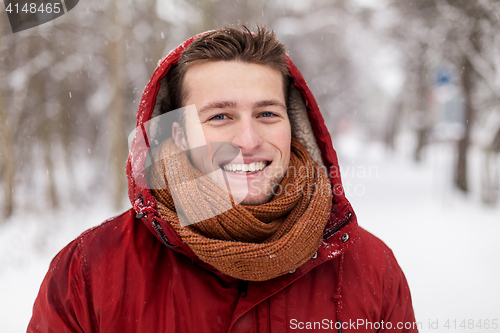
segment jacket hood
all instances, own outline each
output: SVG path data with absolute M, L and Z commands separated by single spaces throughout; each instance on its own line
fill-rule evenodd
M 325 228 L 322 244 L 320 248 L 328 258 L 336 257 L 357 239 L 357 224 L 354 212 L 346 197 L 342 186 L 339 166 L 336 153 L 333 147 L 331 137 L 315 99 L 307 84 L 299 71 L 287 55 L 286 60 L 293 82 L 290 86 L 289 98 L 288 102 L 289 108 L 288 112 L 292 129 L 292 135 L 299 139 L 307 148 L 312 158 L 322 166 L 329 171 L 328 176 L 332 186 L 333 202 L 330 219 Z M 168 222 L 162 219 L 156 208 L 156 202 L 148 186 L 146 169 L 148 164 L 150 145 L 148 138 L 148 133 L 155 130 L 150 120 L 159 114 L 159 107 L 161 99 L 166 93 L 165 77 L 172 66 L 176 64 L 181 54 L 200 34 L 189 39 L 180 45 L 159 61 L 158 65 L 144 91 L 138 109 L 136 130 L 131 137 L 129 155 L 126 167 L 129 197 L 136 214 L 156 236 L 161 241 L 167 246 L 171 247 L 193 259 L 198 259 L 191 250 L 180 238 Z

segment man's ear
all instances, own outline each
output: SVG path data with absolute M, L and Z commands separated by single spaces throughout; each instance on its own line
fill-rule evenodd
M 183 129 L 178 122 L 174 122 L 172 125 L 172 136 L 177 147 L 178 147 L 185 152 L 188 148 L 187 141 L 185 133 Z

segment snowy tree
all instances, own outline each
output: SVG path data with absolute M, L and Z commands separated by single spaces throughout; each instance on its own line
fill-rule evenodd
M 399 14 L 394 22 L 394 37 L 407 60 L 407 82 L 415 87 L 411 103 L 416 115 L 418 144 L 415 153 L 415 158 L 420 161 L 423 148 L 431 136 L 431 124 L 429 114 L 429 90 L 432 83 L 433 69 L 441 62 L 448 62 L 454 65 L 464 100 L 464 116 L 462 133 L 457 143 L 454 183 L 461 190 L 467 192 L 469 188 L 467 174 L 467 157 L 473 131 L 478 117 L 482 117 L 484 113 L 499 112 L 492 109 L 492 105 L 498 102 L 498 67 L 494 65 L 498 58 L 499 44 L 491 42 L 498 37 L 499 19 L 498 14 L 500 10 L 498 3 L 486 0 L 480 1 L 450 0 L 418 0 L 410 2 L 393 1 L 391 5 Z

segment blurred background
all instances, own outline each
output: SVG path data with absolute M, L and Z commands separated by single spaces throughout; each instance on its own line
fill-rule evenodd
M 288 47 L 290 57 L 303 74 L 319 104 L 338 153 L 346 192 L 358 216 L 359 223 L 391 246 L 410 283 L 415 312 L 422 331 L 500 332 L 500 270 L 499 257 L 500 213 L 500 0 L 316 0 L 250 0 L 155 0 L 85 0 L 65 15 L 42 25 L 13 34 L 2 4 L 0 18 L 0 326 L 3 332 L 25 332 L 36 294 L 51 259 L 62 247 L 86 229 L 129 208 L 125 163 L 128 153 L 127 136 L 133 129 L 142 92 L 160 59 L 191 35 L 240 21 L 254 31 L 257 23 L 268 25 Z

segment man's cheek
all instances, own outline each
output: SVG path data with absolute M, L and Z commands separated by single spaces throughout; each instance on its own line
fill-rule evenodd
M 288 168 L 288 166 L 286 165 L 278 165 L 274 168 L 273 173 L 271 176 L 274 178 L 283 178 Z

